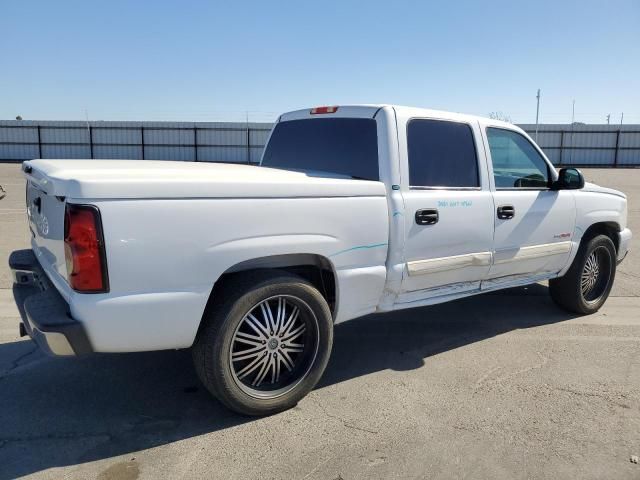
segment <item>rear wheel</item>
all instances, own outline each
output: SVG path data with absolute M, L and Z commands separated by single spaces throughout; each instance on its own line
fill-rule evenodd
M 199 376 L 206 387 L 226 406 L 242 414 L 261 415 L 273 413 L 292 407 L 312 389 L 320 378 L 326 366 L 332 346 L 332 318 L 328 307 L 320 292 L 302 278 L 280 272 L 264 272 L 249 277 L 245 276 L 229 283 L 218 296 L 225 300 L 206 315 L 204 329 L 200 332 L 193 349 L 193 356 Z
M 611 290 L 615 276 L 616 268 L 616 253 L 614 244 L 607 235 L 598 235 L 582 243 L 572 265 L 564 276 L 550 281 L 550 292 L 553 299 L 560 306 L 570 311 L 585 314 L 594 313 L 604 304 Z

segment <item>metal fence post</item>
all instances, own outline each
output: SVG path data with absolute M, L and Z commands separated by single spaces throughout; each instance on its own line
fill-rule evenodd
M 42 153 L 41 134 L 41 128 L 39 124 L 37 127 L 37 131 L 38 149 L 38 156 L 41 160 L 42 158 Z
M 564 145 L 564 130 L 561 130 L 560 133 L 560 146 L 559 161 L 558 165 L 561 166 L 562 166 L 562 162 Z
M 621 130 L 619 128 L 616 133 L 616 141 L 614 157 L 614 161 L 613 166 L 615 167 L 619 166 L 618 165 L 619 143 Z
M 247 124 L 246 142 L 247 156 L 247 164 L 251 163 L 251 159 L 250 140 L 250 129 L 248 123 Z
M 142 160 L 145 160 L 145 152 L 144 133 L 144 128 L 142 125 L 140 129 L 141 131 L 141 146 Z
M 194 161 L 197 162 L 198 160 L 198 154 L 197 135 L 197 128 L 194 124 L 193 130 L 194 154 Z
M 93 159 L 94 157 L 93 148 L 93 144 L 92 127 L 90 126 L 88 126 L 89 143 L 90 151 L 90 158 Z

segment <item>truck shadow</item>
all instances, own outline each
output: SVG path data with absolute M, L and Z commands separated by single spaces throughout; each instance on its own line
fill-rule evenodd
M 29 340 L 0 345 L 0 480 L 14 478 L 57 467 L 74 465 L 128 454 L 259 420 L 235 415 L 211 398 L 195 377 L 189 351 L 177 351 L 113 355 L 98 355 L 82 359 L 51 359 L 43 356 Z M 441 305 L 362 318 L 336 326 L 332 358 L 318 389 L 377 371 L 418 369 L 423 366 L 425 358 L 499 335 L 513 330 L 531 328 L 567 320 L 572 317 L 554 306 L 548 296 L 546 286 L 534 286 L 465 299 Z

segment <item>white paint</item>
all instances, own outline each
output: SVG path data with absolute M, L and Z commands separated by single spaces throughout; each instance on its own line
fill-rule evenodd
M 494 249 L 496 253 L 495 262 L 489 273 L 489 279 L 508 275 L 560 270 L 566 265 L 570 255 L 570 249 L 566 249 L 566 245 L 558 250 L 548 244 L 557 243 L 566 244 L 566 239 L 557 237 L 563 234 L 569 234 L 572 238 L 575 225 L 575 195 L 573 191 L 525 190 L 520 191 L 510 190 L 500 190 L 493 192 L 496 205 L 511 204 L 516 209 L 514 218 L 506 220 L 495 218 Z M 537 251 L 543 255 L 536 255 Z
M 312 176 L 303 173 L 263 167 L 253 165 L 167 161 L 95 160 L 88 162 L 81 160 L 33 160 L 24 163 L 34 168 L 30 179 L 50 195 L 79 199 L 104 199 L 165 198 L 191 199 L 196 198 L 255 198 L 348 196 L 383 196 L 385 191 L 383 183 L 350 179 Z
M 135 351 L 188 347 L 192 344 L 215 281 L 225 272 L 236 269 L 244 262 L 284 255 L 317 255 L 334 271 L 337 287 L 336 323 L 365 314 L 439 303 L 486 291 L 526 284 L 560 275 L 568 268 L 586 229 L 595 222 L 610 222 L 621 227 L 619 258 L 625 253 L 632 235 L 626 227 L 626 198 L 621 193 L 590 184 L 582 191 L 496 191 L 485 132 L 486 126 L 497 126 L 524 133 L 519 127 L 493 120 L 430 110 L 378 105 L 340 107 L 335 114 L 310 116 L 309 109 L 283 114 L 281 120 L 348 117 L 375 118 L 377 122 L 380 182 L 314 176 L 254 166 L 173 162 L 36 160 L 27 162 L 33 169 L 29 201 L 40 195 L 50 232 L 37 232 L 31 244 L 48 276 L 69 303 L 72 316 L 84 324 L 95 351 Z M 406 125 L 410 118 L 428 118 L 463 122 L 471 126 L 476 142 L 481 184 L 477 190 L 432 189 L 419 191 L 408 186 Z M 101 210 L 111 291 L 105 294 L 78 294 L 67 286 L 62 236 L 65 202 L 94 204 Z M 415 210 L 438 207 L 440 216 L 436 225 L 421 226 L 414 223 Z M 517 216 L 510 220 L 496 220 L 496 205 L 514 204 Z M 453 203 L 465 208 L 445 208 Z M 32 229 L 38 219 L 31 218 Z

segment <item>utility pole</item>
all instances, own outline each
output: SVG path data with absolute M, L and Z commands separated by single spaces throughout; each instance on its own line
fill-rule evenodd
M 575 120 L 575 98 L 572 103 L 572 111 L 571 124 L 573 124 Z
M 536 118 L 535 138 L 536 144 L 538 141 L 538 133 L 539 117 L 540 97 L 540 89 L 538 89 L 537 91 L 536 100 L 537 98 Z
M 610 115 L 609 113 L 606 117 L 607 121 L 607 125 L 610 125 Z
M 571 142 L 573 142 L 573 134 L 575 119 L 575 99 L 573 99 L 572 103 L 572 107 L 571 128 L 571 134 L 570 139 L 571 137 Z M 571 149 L 570 152 L 570 163 L 572 162 L 573 156 L 573 149 Z

